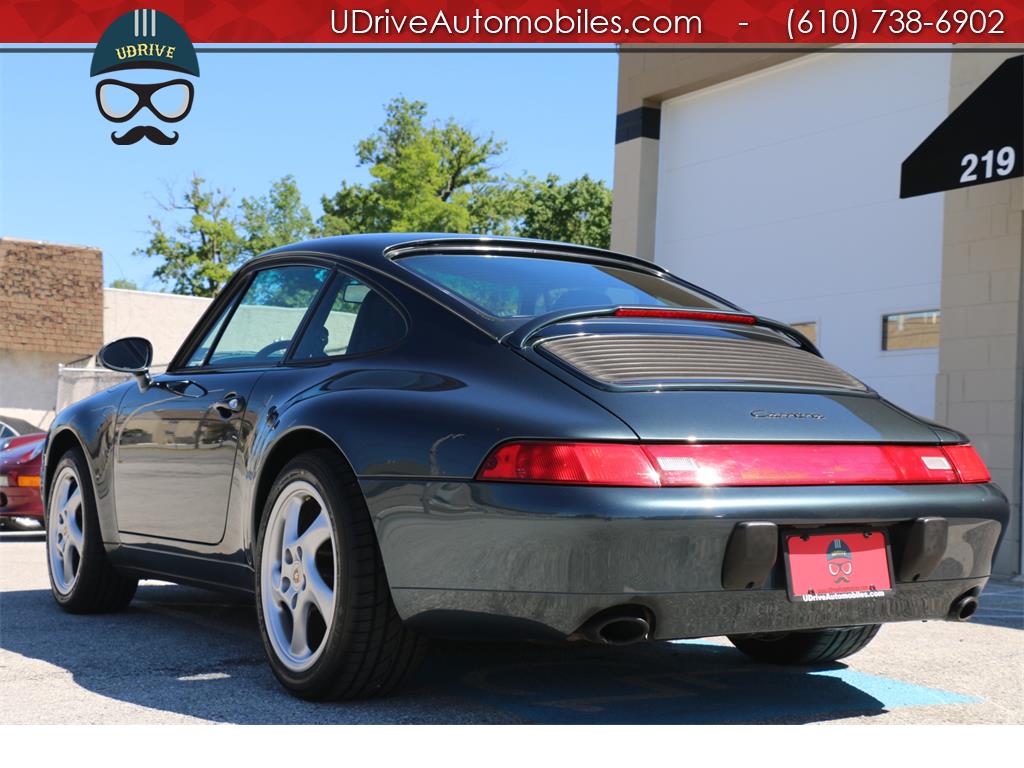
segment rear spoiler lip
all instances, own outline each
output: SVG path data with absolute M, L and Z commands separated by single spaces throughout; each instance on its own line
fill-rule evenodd
M 638 310 L 649 310 L 653 307 L 620 305 L 618 306 L 588 307 L 550 312 L 533 318 L 501 338 L 502 343 L 517 349 L 525 348 L 529 341 L 544 328 L 558 323 L 581 319 L 604 317 L 615 317 L 616 312 L 621 309 Z M 754 317 L 754 324 L 742 323 L 747 327 L 762 327 L 774 330 L 795 341 L 800 348 L 819 357 L 824 357 L 815 345 L 804 335 L 795 329 L 781 322 L 746 312 L 714 309 L 707 312 L 718 316 L 733 315 L 740 317 Z M 724 321 L 711 318 L 703 319 L 689 315 L 678 320 L 688 322 L 698 322 L 721 323 Z M 684 312 L 701 312 L 697 309 L 680 308 Z M 679 322 L 671 318 L 656 318 L 670 322 Z

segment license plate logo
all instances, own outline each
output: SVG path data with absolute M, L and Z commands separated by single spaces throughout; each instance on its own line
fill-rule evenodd
M 893 588 L 888 543 L 884 532 L 878 530 L 808 535 L 791 534 L 786 538 L 786 554 L 790 596 L 794 601 L 811 602 L 882 597 Z

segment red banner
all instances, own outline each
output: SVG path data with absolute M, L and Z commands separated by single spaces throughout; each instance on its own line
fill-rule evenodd
M 499 3 L 486 0 L 302 0 L 160 0 L 146 3 L 103 0 L 3 0 L 0 4 L 0 43 L 95 43 L 108 25 L 121 15 L 141 7 L 160 10 L 180 22 L 194 43 L 464 44 L 469 43 L 514 44 L 669 44 L 946 43 L 1001 44 L 1024 42 L 1024 0 L 955 0 L 908 2 L 897 0 L 804 2 L 767 0 L 621 0 L 617 3 L 606 0 L 508 0 Z

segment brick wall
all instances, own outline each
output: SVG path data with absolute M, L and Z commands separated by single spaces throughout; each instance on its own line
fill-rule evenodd
M 1021 349 L 1024 342 L 1024 322 L 1020 300 L 1024 257 L 1024 179 L 1015 179 L 946 192 L 945 209 L 941 307 L 940 373 L 937 379 L 936 419 L 968 434 L 991 470 L 993 478 L 1012 500 L 1014 507 L 1010 527 L 994 569 L 1000 574 L 1019 571 L 1021 492 L 1022 388 L 1024 384 Z M 954 53 L 951 74 L 950 110 L 958 106 L 1010 53 Z
M 64 354 L 69 358 L 94 354 L 103 343 L 103 283 L 102 252 L 96 249 L 6 238 L 0 238 L 0 350 L 27 351 Z

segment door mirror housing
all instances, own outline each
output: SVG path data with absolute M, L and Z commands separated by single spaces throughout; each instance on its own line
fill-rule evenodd
M 98 362 L 104 367 L 113 371 L 132 374 L 137 379 L 140 389 L 144 391 L 151 385 L 149 369 L 152 362 L 153 348 L 149 340 L 139 337 L 126 337 L 106 344 L 99 351 L 97 355 Z

